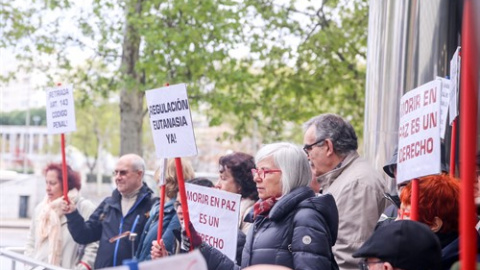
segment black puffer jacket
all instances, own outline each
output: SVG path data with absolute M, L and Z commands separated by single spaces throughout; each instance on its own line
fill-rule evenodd
M 138 245 L 138 241 L 148 217 L 150 209 L 155 201 L 152 197 L 153 192 L 144 183 L 137 196 L 136 201 L 125 217 L 122 215 L 121 204 L 121 194 L 115 189 L 110 197 L 105 198 L 86 222 L 85 222 L 82 216 L 76 211 L 66 215 L 68 224 L 68 228 L 74 240 L 80 244 L 87 244 L 92 242 L 99 241 L 99 246 L 94 266 L 95 269 L 122 265 L 122 260 L 132 258 L 132 245 L 127 236 L 111 243 L 109 240 L 113 237 L 120 235 L 126 231 L 130 231 L 137 216 L 139 217 L 134 231 L 138 234 L 135 244 L 135 250 Z
M 242 257 L 242 268 L 252 265 L 261 264 L 269 264 L 285 266 L 294 269 L 319 269 L 326 270 L 330 269 L 337 270 L 338 267 L 332 253 L 332 247 L 336 241 L 338 226 L 338 213 L 333 196 L 328 194 L 315 197 L 314 193 L 309 187 L 299 187 L 284 196 L 277 202 L 269 213 L 269 217 L 257 216 L 248 234 Z M 200 248 L 210 270 L 239 269 L 232 261 L 218 251 L 207 245 L 203 244 Z

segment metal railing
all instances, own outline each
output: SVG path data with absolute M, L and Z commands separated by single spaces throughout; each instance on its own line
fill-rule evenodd
M 11 270 L 16 270 L 17 263 L 23 263 L 21 264 L 32 266 L 32 269 L 39 270 L 66 270 L 66 268 L 56 266 L 36 260 L 23 254 L 24 250 L 24 247 L 7 247 L 3 248 L 0 248 L 0 256 L 8 258 L 11 260 Z

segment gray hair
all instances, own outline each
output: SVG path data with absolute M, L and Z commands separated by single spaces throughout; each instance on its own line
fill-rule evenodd
M 126 157 L 127 158 L 131 161 L 130 162 L 132 170 L 141 171 L 142 171 L 142 179 L 145 173 L 145 169 L 146 167 L 145 162 L 141 156 L 134 154 L 127 154 L 123 156 L 122 157 L 122 158 Z
M 348 154 L 353 151 L 357 150 L 358 146 L 358 142 L 357 137 L 352 125 L 347 121 L 340 116 L 335 114 L 322 114 L 312 118 L 303 124 L 304 132 L 313 125 L 315 128 L 316 141 L 324 139 L 329 139 L 332 141 L 335 153 L 340 156 L 344 156 Z
M 282 172 L 281 176 L 282 188 L 282 195 L 287 194 L 295 188 L 308 185 L 312 178 L 312 172 L 305 153 L 298 147 L 291 143 L 283 142 L 264 145 L 256 154 L 255 159 L 256 164 L 268 157 L 272 156 L 275 164 Z

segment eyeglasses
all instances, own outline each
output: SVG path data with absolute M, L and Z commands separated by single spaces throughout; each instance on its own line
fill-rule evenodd
M 311 144 L 305 144 L 303 148 L 304 152 L 308 155 L 309 153 L 315 145 L 322 143 L 326 140 L 325 139 L 321 139 Z
M 277 172 L 281 172 L 281 170 L 279 169 L 251 169 L 251 171 L 254 178 L 257 173 L 259 177 L 263 179 L 264 177 L 265 179 L 266 174 L 274 173 Z
M 376 261 L 370 262 L 365 260 L 361 262 L 358 265 L 360 270 L 369 270 L 369 264 L 374 264 L 383 263 L 383 261 Z
M 130 172 L 127 170 L 115 170 L 112 172 L 112 176 L 116 176 L 117 174 L 121 176 L 124 176 L 128 174 Z

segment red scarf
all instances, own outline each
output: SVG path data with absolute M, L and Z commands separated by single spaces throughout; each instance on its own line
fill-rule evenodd
M 254 204 L 254 219 L 259 215 L 268 216 L 269 213 L 271 209 L 275 204 L 277 202 L 278 198 L 271 197 L 265 200 L 259 201 Z

